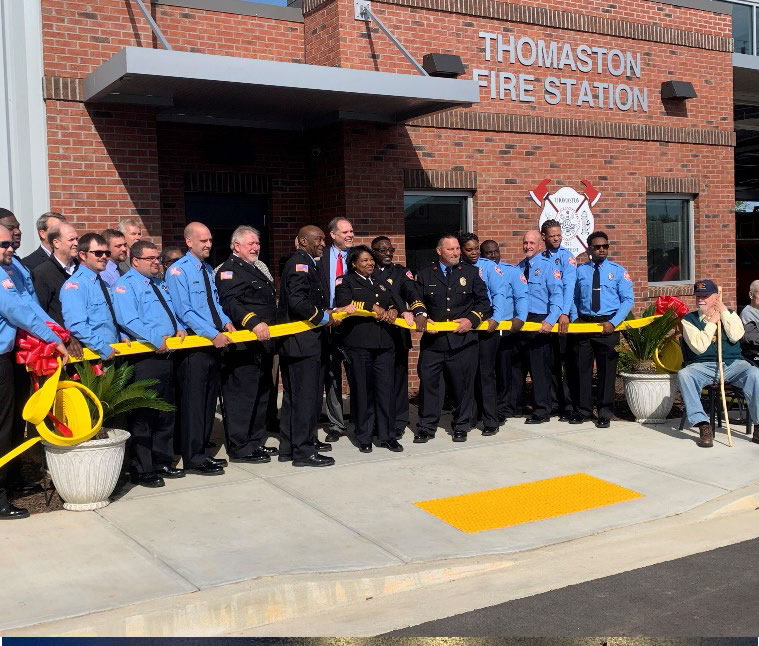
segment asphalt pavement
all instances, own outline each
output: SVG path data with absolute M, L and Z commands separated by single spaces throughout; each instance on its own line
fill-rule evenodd
M 387 633 L 391 637 L 413 637 L 572 636 L 673 636 L 746 637 L 759 635 L 759 538 L 706 552 L 584 583 Z M 434 604 L 434 594 L 429 601 Z

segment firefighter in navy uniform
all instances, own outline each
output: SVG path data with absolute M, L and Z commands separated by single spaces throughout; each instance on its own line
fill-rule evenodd
M 414 309 L 417 328 L 424 333 L 421 340 L 418 367 L 420 386 L 419 418 L 414 443 L 423 443 L 434 437 L 442 410 L 443 391 L 440 387 L 441 372 L 449 385 L 455 406 L 453 410 L 453 442 L 466 442 L 474 407 L 474 384 L 478 358 L 478 345 L 477 332 L 471 331 L 492 315 L 486 284 L 480 277 L 478 268 L 460 262 L 460 246 L 456 236 L 447 235 L 440 238 L 437 247 L 438 260 L 431 265 L 421 268 L 417 275 L 417 285 L 423 297 L 423 306 Z M 427 331 L 427 320 L 438 322 L 450 321 L 458 323 L 456 331 L 435 333 Z
M 395 249 L 387 236 L 377 236 L 371 243 L 371 248 L 377 262 L 372 277 L 383 280 L 390 285 L 394 292 L 397 302 L 408 305 L 399 313 L 409 325 L 413 325 L 413 308 L 421 308 L 422 304 L 417 285 L 411 272 L 406 266 L 392 262 Z M 409 352 L 412 346 L 411 335 L 409 331 L 394 325 L 389 330 L 394 342 L 395 349 L 394 370 L 394 392 L 395 410 L 393 439 L 398 440 L 402 438 L 409 423 L 408 368 Z
M 316 428 L 321 407 L 327 351 L 325 334 L 326 328 L 337 323 L 331 314 L 336 311 L 356 311 L 353 306 L 329 310 L 329 289 L 322 273 L 317 270 L 316 259 L 320 258 L 325 247 L 323 230 L 310 225 L 300 229 L 297 238 L 299 247 L 286 263 L 282 272 L 279 303 L 277 311 L 277 323 L 307 321 L 320 326 L 311 330 L 283 337 L 278 346 L 284 391 L 280 423 L 280 447 L 279 461 L 293 461 L 294 466 L 320 467 L 334 465 L 334 459 L 316 452 L 331 450 L 331 445 L 317 441 Z
M 221 305 L 237 329 L 246 329 L 256 334 L 258 341 L 242 344 L 224 355 L 221 367 L 221 384 L 224 407 L 224 421 L 227 452 L 232 462 L 267 463 L 279 450 L 265 446 L 267 409 L 273 388 L 272 375 L 274 344 L 270 337 L 269 326 L 276 320 L 276 294 L 274 285 L 256 265 L 261 247 L 258 231 L 248 226 L 240 226 L 233 232 L 231 240 L 232 255 L 218 268 L 215 279 Z

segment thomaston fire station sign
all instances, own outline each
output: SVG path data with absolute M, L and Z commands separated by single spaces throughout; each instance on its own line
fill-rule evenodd
M 543 78 L 541 88 L 534 74 L 509 72 L 502 69 L 473 69 L 473 78 L 481 87 L 489 89 L 490 98 L 527 103 L 542 101 L 550 105 L 586 106 L 599 109 L 648 112 L 648 88 L 641 88 L 623 81 L 641 78 L 641 54 L 583 44 L 576 46 L 563 42 L 484 32 L 479 32 L 479 38 L 484 41 L 484 60 L 509 66 L 520 65 L 527 68 L 542 68 L 558 71 Z M 587 74 L 592 78 L 581 80 L 561 76 L 564 69 Z

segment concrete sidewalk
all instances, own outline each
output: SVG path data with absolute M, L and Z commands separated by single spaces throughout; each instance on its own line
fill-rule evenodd
M 526 427 L 521 420 L 509 420 L 495 437 L 483 437 L 475 430 L 465 444 L 454 444 L 444 430 L 428 444 L 414 445 L 408 432 L 401 455 L 375 447 L 372 454 L 360 454 L 347 437 L 332 446 L 337 466 L 325 469 L 299 469 L 277 461 L 264 465 L 231 464 L 223 477 L 188 476 L 180 480 L 167 480 L 163 489 L 130 488 L 104 510 L 80 513 L 61 511 L 3 524 L 0 540 L 0 606 L 6 610 L 0 618 L 2 634 L 118 635 L 141 636 L 215 634 L 241 630 L 347 603 L 359 597 L 390 594 L 508 566 L 512 554 L 678 514 L 759 480 L 759 447 L 740 431 L 733 433 L 735 448 L 727 448 L 725 433 L 718 433 L 713 450 L 698 449 L 693 431 L 678 431 L 675 424 L 645 426 L 615 421 L 610 429 L 554 423 Z M 639 499 L 536 522 L 471 534 L 463 533 L 412 504 L 416 502 L 499 488 L 576 473 L 585 473 L 643 494 Z

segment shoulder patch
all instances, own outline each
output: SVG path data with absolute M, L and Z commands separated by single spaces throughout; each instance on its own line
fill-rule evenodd
M 406 273 L 406 277 L 411 280 L 415 280 L 414 279 L 412 272 L 409 270 L 407 270 Z
M 495 267 L 495 271 L 500 275 L 503 275 L 503 271 L 496 265 Z
M 14 288 L 14 284 L 11 279 L 4 279 L 2 282 L 3 287 L 6 289 L 12 289 Z
M 527 284 L 527 282 L 528 282 L 523 273 L 520 273 L 520 278 L 521 282 Z
M 126 289 L 122 286 L 116 286 L 113 291 L 116 293 L 121 294 L 126 294 Z
M 577 264 L 576 258 L 574 256 L 570 256 L 568 259 L 569 264 L 576 266 Z
M 624 275 L 624 279 L 630 282 L 632 282 L 632 279 L 629 273 L 627 272 L 625 272 Z
M 64 288 L 65 290 L 74 289 L 78 289 L 79 287 L 78 283 L 70 281 L 65 283 Z
M 233 271 L 221 271 L 219 275 L 221 280 L 228 280 L 233 278 Z
M 484 279 L 483 272 L 482 268 L 478 268 L 480 278 L 483 279 Z
M 560 280 L 561 280 L 562 276 L 561 272 L 558 270 L 554 270 L 553 275 L 555 279 Z
M 182 274 L 181 269 L 177 268 L 172 266 L 170 269 L 170 275 L 176 275 L 174 276 L 180 275 Z
M 306 264 L 296 264 L 295 267 L 295 271 L 298 272 L 308 272 L 309 270 L 308 265 Z

